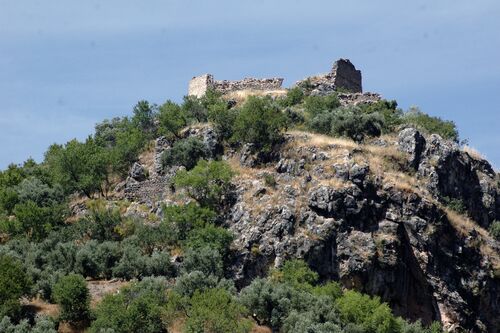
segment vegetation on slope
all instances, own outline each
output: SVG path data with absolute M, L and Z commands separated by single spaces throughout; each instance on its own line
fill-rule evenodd
M 393 101 L 355 107 L 341 107 L 336 95 L 307 96 L 297 87 L 281 98 L 251 97 L 242 105 L 235 108 L 211 90 L 202 98 L 186 97 L 181 105 L 168 101 L 159 107 L 142 100 L 133 108 L 133 116 L 108 120 L 96 125 L 95 133 L 83 142 L 75 140 L 50 146 L 41 164 L 28 160 L 22 166 L 11 165 L 0 173 L 0 317 L 0 331 L 51 332 L 55 324 L 44 317 L 30 322 L 30 314 L 22 311 L 20 297 L 39 297 L 59 304 L 61 312 L 56 321 L 66 321 L 76 325 L 89 325 L 91 332 L 162 332 L 180 321 L 185 332 L 248 332 L 254 323 L 267 325 L 279 332 L 440 332 L 438 324 L 426 329 L 418 323 L 411 324 L 393 315 L 389 307 L 378 299 L 352 291 L 343 291 L 336 282 L 318 283 L 318 275 L 302 261 L 290 261 L 266 278 L 257 279 L 238 293 L 227 270 L 230 263 L 232 235 L 224 226 L 224 216 L 230 204 L 228 194 L 234 172 L 225 161 L 207 160 L 208 154 L 200 140 L 183 138 L 182 129 L 191 124 L 210 121 L 226 146 L 237 149 L 247 144 L 255 154 L 272 154 L 287 129 L 297 128 L 333 136 L 347 137 L 360 142 L 366 138 L 396 131 L 399 126 L 412 125 L 457 141 L 458 133 L 453 123 L 434 118 L 414 110 L 405 114 Z M 184 189 L 192 201 L 186 204 L 163 207 L 163 218 L 156 224 L 147 224 L 137 218 L 124 217 L 119 206 L 105 201 L 119 179 L 123 179 L 142 151 L 160 134 L 175 143 L 162 158 L 164 167 L 181 166 L 186 168 L 175 175 L 172 186 Z M 102 279 L 117 278 L 134 281 L 118 294 L 106 296 L 94 309 L 90 309 L 90 300 L 85 278 Z M 88 214 L 70 223 L 68 203 L 78 196 L 87 197 Z M 182 264 L 172 265 L 172 255 L 183 254 Z M 491 233 L 496 235 L 498 227 L 494 224 Z

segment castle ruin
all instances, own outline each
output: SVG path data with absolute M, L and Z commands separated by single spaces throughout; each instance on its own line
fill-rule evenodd
M 356 69 L 354 65 L 347 59 L 339 59 L 334 63 L 330 72 L 325 74 L 309 77 L 294 84 L 306 90 L 309 95 L 326 95 L 335 92 L 340 92 L 339 98 L 347 104 L 368 103 L 379 101 L 381 97 L 377 94 L 365 93 L 362 92 L 362 78 L 361 71 Z M 193 77 L 189 83 L 189 88 L 188 95 L 200 97 L 204 95 L 208 89 L 212 89 L 225 95 L 232 92 L 239 91 L 248 90 L 269 92 L 279 90 L 283 90 L 282 85 L 284 78 L 268 78 L 264 79 L 248 78 L 239 81 L 215 80 L 212 74 L 204 74 L 204 75 Z

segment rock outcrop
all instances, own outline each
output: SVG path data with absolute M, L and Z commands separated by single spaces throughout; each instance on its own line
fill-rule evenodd
M 449 214 L 435 198 L 440 197 L 458 175 L 439 173 L 442 168 L 461 165 L 463 172 L 479 172 L 478 184 L 490 184 L 477 187 L 475 195 L 459 190 L 454 195 L 469 201 L 469 212 L 484 218 L 483 225 L 492 220 L 494 207 L 486 205 L 495 195 L 485 162 L 473 160 L 451 143 L 434 136 L 426 138 L 415 130 L 406 128 L 399 136 L 399 143 L 382 149 L 399 148 L 406 152 L 408 170 L 417 169 L 422 180 L 422 186 L 411 189 L 383 178 L 361 156 L 367 154 L 363 147 L 355 148 L 343 147 L 334 143 L 323 148 L 313 146 L 289 145 L 297 148 L 283 149 L 281 158 L 273 170 L 260 171 L 255 178 L 238 181 L 238 199 L 230 214 L 229 225 L 235 236 L 233 273 L 240 286 L 244 286 L 254 278 L 265 274 L 270 268 L 279 266 L 288 258 L 303 258 L 325 279 L 337 279 L 346 287 L 381 296 L 383 300 L 389 302 L 396 313 L 410 319 L 420 318 L 426 323 L 436 320 L 441 320 L 447 329 L 496 332 L 500 324 L 498 256 L 500 245 L 480 231 L 480 227 L 467 227 L 468 219 L 456 220 L 457 216 Z M 263 179 L 271 174 L 276 180 L 276 188 L 268 188 Z M 438 159 L 438 165 L 433 162 L 431 174 L 424 173 L 431 160 Z
M 230 150 L 221 157 L 239 165 L 240 171 L 234 181 L 234 201 L 225 218 L 227 226 L 233 233 L 231 276 L 240 288 L 291 258 L 302 258 L 326 280 L 333 279 L 340 281 L 343 286 L 379 296 L 390 304 L 396 314 L 411 319 L 421 319 L 426 324 L 438 319 L 450 331 L 497 332 L 500 325 L 500 282 L 499 243 L 489 237 L 483 228 L 499 217 L 498 185 L 493 171 L 487 162 L 469 156 L 454 143 L 433 135 L 427 136 L 412 128 L 401 130 L 397 138 L 376 140 L 362 145 L 350 141 L 331 139 L 312 140 L 314 134 L 288 134 L 275 159 L 263 165 L 248 146 L 238 152 Z M 130 178 L 135 180 L 125 187 L 129 197 L 156 206 L 169 200 L 168 179 L 176 172 L 176 168 L 151 172 L 148 179 L 138 181 L 136 175 L 142 179 L 139 166 L 134 166 Z M 207 126 L 185 131 L 183 135 L 200 137 L 215 157 L 223 152 L 212 129 Z M 477 224 L 463 216 L 452 212 L 443 205 L 444 196 L 462 200 L 468 213 Z M 173 144 L 160 137 L 156 144 L 154 159 L 158 162 L 162 153 Z

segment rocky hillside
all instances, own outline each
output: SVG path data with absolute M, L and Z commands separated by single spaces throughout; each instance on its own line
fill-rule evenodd
M 196 78 L 198 97 L 187 95 L 181 105 L 170 101 L 158 106 L 141 101 L 134 108 L 132 117 L 117 118 L 97 124 L 95 133 L 84 142 L 73 141 L 49 147 L 42 164 L 29 160 L 22 165 L 12 165 L 0 173 L 0 332 L 49 332 L 62 331 L 117 332 L 273 332 L 296 333 L 357 332 L 376 333 L 498 332 L 500 317 L 500 177 L 480 154 L 461 144 L 455 124 L 414 109 L 405 112 L 376 93 L 361 93 L 361 75 L 348 60 L 339 60 L 330 73 L 298 82 L 294 88 L 277 91 L 215 91 L 210 80 Z
M 222 156 L 238 172 L 234 182 L 235 201 L 227 215 L 226 225 L 236 235 L 232 246 L 235 256 L 231 265 L 232 276 L 239 287 L 247 286 L 254 278 L 266 275 L 271 268 L 279 267 L 286 259 L 302 258 L 326 280 L 340 280 L 343 286 L 380 296 L 387 301 L 398 315 L 428 323 L 439 319 L 449 331 L 459 327 L 480 331 L 495 332 L 500 325 L 499 309 L 500 245 L 486 231 L 493 221 L 500 218 L 500 199 L 497 176 L 487 161 L 460 149 L 456 143 L 442 139 L 439 135 L 425 135 L 413 128 L 405 128 L 396 136 L 385 136 L 360 144 L 347 139 L 338 139 L 316 134 L 293 131 L 287 133 L 272 162 L 258 165 L 256 156 L 243 147 L 240 152 L 229 151 Z M 155 153 L 134 166 L 128 180 L 123 184 L 125 196 L 131 200 L 146 204 L 161 216 L 160 204 L 176 197 L 165 186 L 176 168 L 161 171 L 158 162 L 163 151 L 171 148 L 161 137 L 156 142 Z M 220 145 L 211 126 L 186 130 L 183 135 L 199 137 L 215 156 Z M 458 211 L 450 202 L 462 203 L 464 211 Z M 143 178 L 142 168 L 148 168 L 149 179 Z

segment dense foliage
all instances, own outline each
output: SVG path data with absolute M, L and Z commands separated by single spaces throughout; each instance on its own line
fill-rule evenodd
M 59 304 L 61 313 L 60 314 L 60 319 L 68 322 L 76 323 L 88 319 L 90 315 L 90 298 L 89 291 L 87 287 L 85 279 L 80 275 L 74 274 L 70 274 L 63 277 L 54 285 L 54 299 Z

